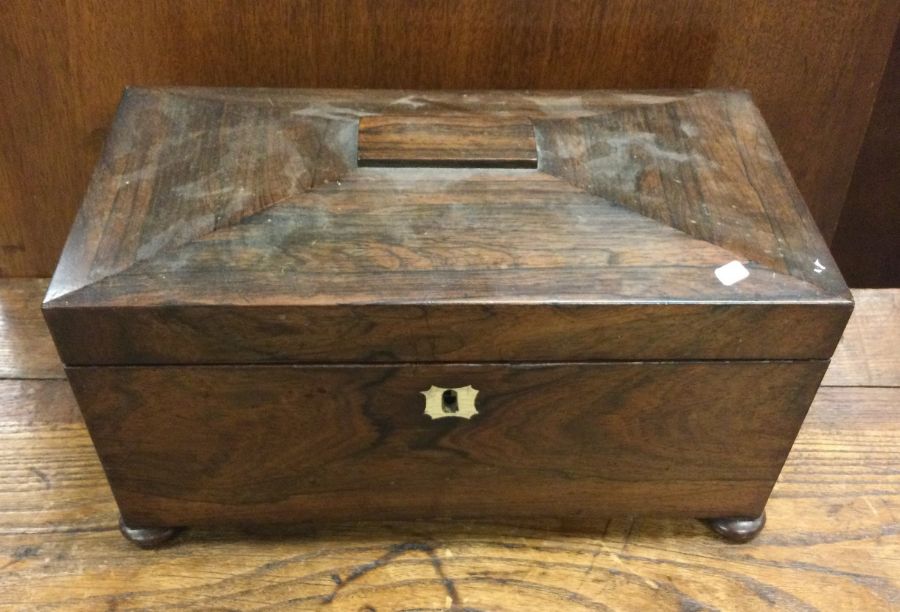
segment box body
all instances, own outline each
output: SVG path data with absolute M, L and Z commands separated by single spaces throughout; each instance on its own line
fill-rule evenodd
M 548 516 L 589 518 L 628 513 L 710 517 L 760 514 L 852 309 L 852 300 L 757 111 L 743 92 L 622 93 L 436 92 L 165 89 L 128 90 L 46 299 L 43 310 L 125 521 L 140 526 L 275 523 L 330 520 Z M 747 274 L 738 279 L 721 277 L 726 264 Z
M 734 362 L 442 365 L 91 367 L 70 369 L 69 376 L 127 524 L 139 525 L 202 525 L 374 519 L 542 517 L 589 519 L 631 513 L 677 516 L 757 516 L 762 510 L 825 369 L 825 361 L 802 362 Z M 475 387 L 477 412 L 472 418 L 434 418 L 424 413 L 422 392 L 433 384 L 444 388 Z

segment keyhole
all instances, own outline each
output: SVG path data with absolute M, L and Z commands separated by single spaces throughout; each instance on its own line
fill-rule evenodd
M 455 413 L 459 411 L 457 395 L 456 391 L 452 389 L 448 389 L 443 392 L 442 397 L 442 408 L 444 413 Z

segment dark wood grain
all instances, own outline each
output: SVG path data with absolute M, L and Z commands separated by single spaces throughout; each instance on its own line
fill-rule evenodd
M 850 314 L 846 305 L 816 306 L 747 303 L 727 306 L 686 304 L 621 306 L 559 305 L 551 307 L 513 304 L 479 305 L 314 306 L 307 309 L 273 306 L 215 306 L 78 308 L 73 306 L 57 319 L 58 310 L 45 312 L 64 361 L 71 365 L 231 363 L 312 363 L 620 360 L 687 359 L 827 359 L 832 353 Z
M 620 204 L 699 239 L 724 247 L 777 272 L 791 275 L 838 294 L 847 290 L 844 282 L 800 196 L 761 117 L 748 96 L 738 94 L 693 96 L 664 104 L 640 105 L 588 117 L 537 120 L 536 127 L 541 141 L 541 170 L 563 178 L 591 193 Z
M 849 321 L 831 360 L 831 364 L 822 382 L 823 386 L 900 386 L 900 358 L 891 347 L 900 346 L 900 317 L 896 316 L 900 309 L 900 290 L 884 291 L 853 289 L 856 308 Z M 0 339 L 8 348 L 3 362 L 10 378 L 64 378 L 63 367 L 52 345 L 52 340 L 46 327 L 41 321 L 40 302 L 47 289 L 48 279 L 17 279 L 0 282 L 0 297 L 5 324 Z M 31 363 L 36 355 L 40 357 L 39 366 L 35 368 Z M 799 317 L 793 324 L 800 325 Z
M 179 89 L 129 92 L 45 300 L 46 317 L 65 361 L 70 364 L 412 361 L 515 361 L 603 359 L 829 358 L 853 303 L 753 104 L 741 93 L 688 91 L 654 95 L 624 92 L 479 92 L 303 91 Z M 436 111 L 468 123 L 474 115 L 486 123 L 524 117 L 537 124 L 541 170 L 355 168 L 355 131 L 358 118 L 432 118 Z M 751 276 L 729 287 L 716 280 L 715 269 L 734 260 L 745 262 Z M 209 145 L 196 150 L 197 137 Z
M 852 386 L 820 388 L 767 506 L 768 526 L 753 543 L 734 547 L 715 538 L 697 520 L 626 517 L 597 521 L 525 518 L 500 522 L 452 521 L 385 522 L 376 520 L 297 530 L 188 529 L 171 547 L 148 553 L 124 541 L 116 527 L 119 514 L 68 384 L 61 380 L 0 380 L 0 609 L 83 609 L 224 608 L 254 610 L 266 606 L 394 609 L 399 607 L 509 609 L 591 609 L 766 608 L 893 611 L 900 605 L 900 534 L 897 519 L 900 514 L 900 430 L 896 414 L 900 393 L 890 374 L 900 371 L 900 357 L 890 324 L 900 320 L 900 301 L 892 291 L 853 291 L 857 304 L 845 339 L 833 360 L 825 381 Z M 0 280 L 0 308 L 10 325 L 0 328 L 0 343 L 38 315 L 39 299 L 5 299 L 47 281 Z M 46 331 L 36 327 L 8 358 L 16 369 L 29 362 L 30 353 L 50 341 Z
M 447 88 L 626 88 L 741 87 L 752 91 L 826 237 L 834 230 L 900 11 L 896 1 L 817 0 L 800 4 L 752 0 L 725 3 L 706 0 L 676 0 L 660 10 L 656 1 L 440 0 L 425 2 L 356 0 L 347 2 L 277 0 L 263 3 L 236 0 L 222 6 L 200 1 L 40 2 L 7 0 L 0 7 L 0 83 L 16 85 L 0 88 L 0 125 L 9 126 L 0 139 L 0 239 L 2 275 L 50 274 L 88 181 L 122 88 L 134 84 L 236 86 Z
M 492 609 L 528 608 L 540 605 L 556 609 L 661 607 L 675 609 L 686 600 L 724 609 L 781 602 L 784 607 L 829 610 L 863 606 L 868 610 L 893 610 L 899 601 L 897 510 L 900 505 L 900 484 L 897 473 L 898 428 L 893 408 L 900 399 L 900 390 L 887 388 L 831 388 L 820 390 L 767 507 L 769 524 L 755 542 L 737 547 L 720 541 L 695 520 L 624 517 L 600 521 L 564 521 L 532 518 L 500 522 L 448 521 L 389 522 L 376 520 L 294 531 L 189 530 L 170 547 L 149 554 L 124 541 L 116 529 L 117 511 L 84 427 L 49 423 L 27 426 L 5 419 L 0 430 L 0 508 L 0 587 L 6 607 L 97 608 L 114 601 L 119 608 L 186 607 L 257 609 L 262 605 L 358 607 L 391 608 L 404 606 L 447 607 L 448 584 L 462 605 Z
M 169 368 L 68 368 L 67 373 L 128 526 L 163 526 L 351 520 L 377 516 L 385 519 L 519 517 L 601 517 L 629 513 L 688 516 L 757 515 L 761 512 L 826 367 L 825 361 L 775 363 L 498 365 L 457 366 L 232 367 L 180 368 L 176 376 Z M 471 385 L 478 390 L 476 417 L 433 419 L 425 414 L 422 393 L 433 385 L 449 388 Z
M 297 524 L 366 519 L 494 519 L 537 517 L 592 519 L 625 514 L 759 518 L 852 308 L 851 297 L 752 102 L 739 92 L 421 92 L 183 89 L 128 90 L 42 307 L 117 502 L 124 536 L 142 546 L 160 543 L 181 526 Z M 476 388 L 480 400 L 446 419 L 438 406 L 425 410 L 423 393 L 433 388 Z M 535 143 L 538 168 L 396 168 L 425 161 L 508 162 Z M 746 275 L 732 283 L 718 275 L 723 265 L 738 265 Z M 359 169 L 359 156 L 392 166 Z M 477 149 L 486 141 L 499 147 L 485 154 Z
M 298 108 L 275 107 L 262 98 L 247 104 L 239 98 L 229 99 L 136 89 L 125 91 L 115 123 L 66 246 L 70 255 L 61 259 L 50 291 L 52 295 L 68 293 L 103 278 L 125 270 L 135 263 L 234 223 L 248 215 L 343 175 L 355 165 L 352 151 L 356 128 L 354 121 L 331 117 L 315 108 L 311 116 L 293 114 Z
M 584 107 L 598 111 L 634 103 L 626 93 L 595 93 L 572 99 L 553 95 L 536 96 L 519 93 L 485 92 L 473 96 L 454 93 L 382 91 L 301 91 L 253 89 L 131 89 L 124 94 L 117 117 L 54 276 L 48 299 L 54 299 L 126 270 L 132 265 L 219 229 L 226 228 L 245 217 L 298 196 L 308 188 L 337 183 L 355 168 L 357 120 L 372 114 L 410 112 L 401 102 L 413 97 L 416 111 L 427 115 L 438 109 L 481 114 L 488 118 L 516 109 L 538 115 L 584 115 Z M 647 100 L 656 103 L 671 100 L 672 96 L 660 96 Z
M 472 167 L 537 168 L 537 155 L 533 125 L 527 117 L 487 117 L 480 115 L 459 116 L 455 115 L 413 116 L 389 116 L 362 117 L 359 122 L 358 163 L 360 167 Z

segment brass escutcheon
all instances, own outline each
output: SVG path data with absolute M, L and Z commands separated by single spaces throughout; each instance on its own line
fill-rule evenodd
M 432 385 L 427 391 L 420 392 L 426 398 L 425 414 L 434 419 L 453 417 L 468 419 L 478 413 L 474 402 L 479 391 L 470 385 L 458 388 L 443 388 Z

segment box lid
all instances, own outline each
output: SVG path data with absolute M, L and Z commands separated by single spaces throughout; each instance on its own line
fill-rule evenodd
M 64 361 L 69 365 L 134 363 L 449 362 L 716 359 L 817 359 L 831 356 L 852 308 L 850 295 L 757 110 L 744 92 L 694 91 L 668 93 L 590 92 L 441 92 L 177 88 L 127 90 L 44 302 L 44 313 Z

